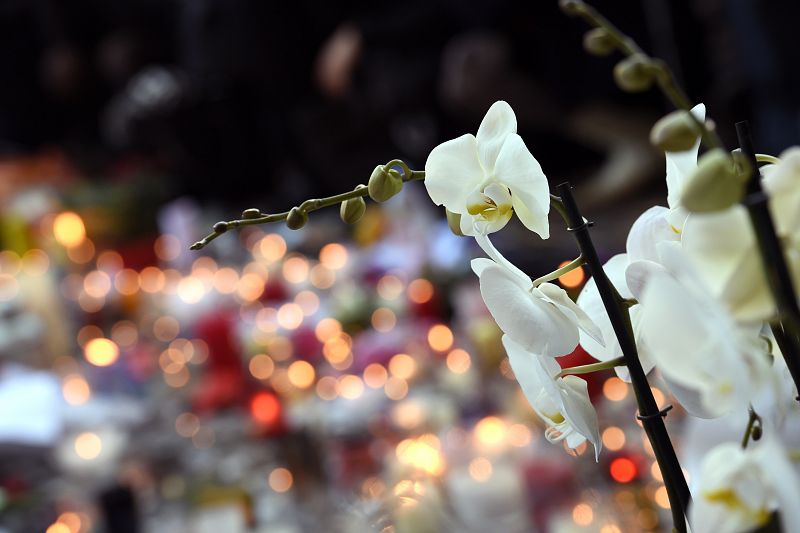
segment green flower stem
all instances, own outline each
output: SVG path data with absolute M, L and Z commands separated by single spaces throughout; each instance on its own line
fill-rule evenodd
M 737 134 L 742 153 L 748 158 L 752 172 L 747 185 L 747 195 L 743 202 L 748 212 L 754 231 L 766 278 L 780 317 L 781 327 L 773 327 L 773 332 L 780 347 L 785 361 L 796 387 L 800 390 L 800 308 L 797 301 L 795 289 L 780 241 L 777 235 L 768 204 L 768 198 L 762 189 L 760 172 L 758 168 L 748 123 L 745 121 L 736 123 Z
M 221 231 L 216 229 L 202 239 L 191 245 L 190 250 L 199 250 L 203 248 L 220 235 L 232 229 L 244 226 L 264 224 L 286 220 L 289 214 L 289 210 L 274 214 L 267 214 L 254 218 L 248 218 L 226 221 L 220 224 Z M 367 196 L 368 192 L 367 187 L 361 186 L 351 191 L 320 199 L 309 199 L 300 204 L 299 209 L 306 214 L 319 209 L 339 204 L 350 199 Z M 403 181 L 407 182 L 425 180 L 425 171 L 412 171 L 405 162 L 395 159 L 386 164 L 386 168 L 400 167 L 403 173 Z
M 639 409 L 639 418 L 654 451 L 655 456 L 661 470 L 670 501 L 675 529 L 681 533 L 686 533 L 686 513 L 691 501 L 691 495 L 664 423 L 663 412 L 659 410 L 638 356 L 627 308 L 621 304 L 622 299 L 604 272 L 589 231 L 590 223 L 585 220 L 581 214 L 572 194 L 572 186 L 568 183 L 562 183 L 557 189 L 568 218 L 568 229 L 573 235 L 593 277 L 620 346 L 631 377 L 631 382 Z
M 753 438 L 753 440 L 757 440 L 761 437 L 753 435 L 754 429 L 761 426 L 761 417 L 756 413 L 751 405 L 748 410 L 749 414 L 748 424 L 747 424 L 745 432 L 743 436 L 741 445 L 743 449 L 747 448 L 751 435 Z
M 626 365 L 624 357 L 620 357 L 606 361 L 562 369 L 557 377 L 563 377 L 567 375 L 574 375 L 591 373 L 604 370 L 612 369 L 619 366 L 624 366 Z
M 532 286 L 537 287 L 546 282 L 554 280 L 567 273 L 579 268 L 586 263 L 582 256 L 578 257 L 566 265 L 556 270 L 534 280 Z
M 564 10 L 568 14 L 580 17 L 591 26 L 605 30 L 618 49 L 626 56 L 641 55 L 647 58 L 654 72 L 656 82 L 662 92 L 676 108 L 689 112 L 693 106 L 683 90 L 677 82 L 673 73 L 663 60 L 651 57 L 643 51 L 635 41 L 621 31 L 592 6 L 580 0 L 570 0 L 570 10 Z M 688 114 L 702 133 L 703 142 L 708 147 L 723 148 L 723 144 L 716 131 L 710 128 L 702 121 L 697 119 L 693 114 Z
M 762 154 L 758 153 L 754 155 L 758 163 L 778 164 L 782 161 L 779 158 L 768 154 Z

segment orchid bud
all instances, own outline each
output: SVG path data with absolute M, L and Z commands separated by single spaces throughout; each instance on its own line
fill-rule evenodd
M 289 212 L 286 221 L 288 229 L 296 230 L 302 228 L 308 221 L 308 215 L 298 207 L 293 207 Z
M 583 45 L 586 51 L 591 54 L 598 56 L 606 56 L 613 52 L 616 47 L 616 43 L 608 31 L 603 28 L 593 28 L 584 34 Z
M 402 177 L 400 173 L 393 169 L 386 169 L 384 165 L 379 165 L 374 170 L 368 182 L 368 189 L 369 195 L 375 202 L 382 202 L 387 200 L 399 193 L 403 185 Z
M 684 186 L 681 196 L 681 202 L 689 211 L 699 213 L 713 212 L 726 209 L 738 203 L 742 198 L 744 194 L 746 175 L 737 170 L 733 156 L 721 149 L 713 149 L 699 158 L 696 170 L 690 174 Z
M 455 213 L 445 209 L 446 213 L 447 222 L 450 229 L 455 235 L 460 236 L 464 236 L 461 230 L 460 224 L 461 218 L 461 214 Z
M 692 149 L 701 134 L 701 130 L 688 111 L 679 110 L 671 113 L 663 117 L 655 123 L 650 133 L 650 142 L 656 147 L 666 152 L 679 152 Z
M 213 229 L 215 233 L 221 234 L 226 232 L 229 228 L 229 226 L 227 222 L 223 221 L 219 221 L 213 225 Z
M 648 57 L 643 54 L 634 54 L 619 62 L 615 67 L 613 72 L 614 78 L 619 87 L 628 92 L 641 92 L 649 89 L 652 85 L 655 78 L 652 63 Z
M 366 209 L 366 203 L 362 197 L 352 198 L 341 203 L 340 208 L 340 217 L 346 224 L 353 224 L 359 221 L 364 214 Z
M 242 213 L 242 218 L 245 219 L 253 219 L 258 218 L 262 216 L 260 210 L 256 208 L 251 208 L 244 210 Z
M 582 1 L 578 0 L 559 0 L 559 6 L 563 13 L 572 16 L 580 14 L 584 5 Z

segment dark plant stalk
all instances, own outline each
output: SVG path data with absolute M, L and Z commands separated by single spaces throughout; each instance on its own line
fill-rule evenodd
M 686 532 L 686 513 L 691 501 L 691 496 L 677 457 L 664 424 L 665 410 L 659 410 L 640 362 L 630 326 L 628 309 L 604 272 L 589 232 L 590 223 L 584 220 L 572 195 L 572 186 L 568 183 L 562 183 L 556 188 L 567 215 L 568 231 L 572 232 L 577 242 L 580 252 L 593 276 L 603 303 L 623 352 L 623 356 L 630 373 L 632 385 L 639 409 L 639 418 L 653 449 L 662 474 L 669 497 L 675 528 L 678 532 Z
M 743 201 L 749 215 L 755 234 L 767 281 L 780 317 L 781 325 L 772 327 L 785 361 L 796 386 L 800 392 L 800 314 L 794 286 L 774 224 L 769 211 L 768 198 L 762 189 L 760 172 L 758 168 L 748 121 L 736 122 L 736 130 L 741 150 L 749 162 L 752 173 L 747 185 L 747 195 Z

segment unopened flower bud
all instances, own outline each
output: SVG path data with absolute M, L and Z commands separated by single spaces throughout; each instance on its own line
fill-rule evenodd
M 308 215 L 304 212 L 298 207 L 293 207 L 289 212 L 286 221 L 288 229 L 296 230 L 302 228 L 308 221 Z
M 387 200 L 399 193 L 403 186 L 402 177 L 396 170 L 388 169 L 379 164 L 374 170 L 368 182 L 368 189 L 369 195 L 375 202 L 382 202 Z
M 752 428 L 751 432 L 751 436 L 754 441 L 757 441 L 761 439 L 763 435 L 763 431 L 761 426 L 762 425 L 758 424 Z
M 585 50 L 589 53 L 598 56 L 606 56 L 615 50 L 616 44 L 614 40 L 608 32 L 608 31 L 603 28 L 593 28 L 584 34 L 583 43 Z
M 651 130 L 650 135 L 650 142 L 656 147 L 666 152 L 678 152 L 692 149 L 701 134 L 701 130 L 688 111 L 678 110 L 667 115 L 657 121 Z
M 262 216 L 260 210 L 256 208 L 251 208 L 244 210 L 242 213 L 242 218 L 245 219 L 253 219 L 258 218 Z
M 353 224 L 359 221 L 365 212 L 366 208 L 366 203 L 362 197 L 352 198 L 341 203 L 340 208 L 340 218 L 346 223 Z
M 697 168 L 689 176 L 684 186 L 681 196 L 681 202 L 689 211 L 699 213 L 714 212 L 729 208 L 740 201 L 744 193 L 746 175 L 737 171 L 734 159 L 730 154 L 721 149 L 713 149 L 702 156 L 698 161 Z
M 221 234 L 226 232 L 229 228 L 228 223 L 224 221 L 219 221 L 213 225 L 213 229 L 215 233 Z
M 447 222 L 450 229 L 455 235 L 460 236 L 464 236 L 461 230 L 460 222 L 461 220 L 461 214 L 455 213 L 445 209 L 446 213 Z
M 580 14 L 583 4 L 582 0 L 559 0 L 559 6 L 563 13 L 572 16 Z
M 620 88 L 628 92 L 641 92 L 650 88 L 654 81 L 654 77 L 653 66 L 650 60 L 643 54 L 635 54 L 619 62 L 615 67 L 613 73 L 615 81 Z

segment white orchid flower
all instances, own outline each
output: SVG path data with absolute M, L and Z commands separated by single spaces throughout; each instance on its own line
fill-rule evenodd
M 543 356 L 554 357 L 570 354 L 577 346 L 579 341 L 579 329 L 584 331 L 599 343 L 603 343 L 602 333 L 581 308 L 573 301 L 563 289 L 551 283 L 544 283 L 535 288 L 531 279 L 497 252 L 485 236 L 480 236 L 478 241 L 494 260 L 482 258 L 472 260 L 472 268 L 479 277 L 481 294 L 488 309 L 502 331 L 527 350 Z
M 735 533 L 751 531 L 766 524 L 772 512 L 778 511 L 783 531 L 800 531 L 800 484 L 795 469 L 788 459 L 786 451 L 777 439 L 765 435 L 759 442 L 751 443 L 747 450 L 734 443 L 724 443 L 711 450 L 704 459 L 693 503 L 689 510 L 689 520 L 693 531 L 699 533 Z
M 429 195 L 435 204 L 444 206 L 450 211 L 461 215 L 461 230 L 465 235 L 486 234 L 503 229 L 514 211 L 525 226 L 545 239 L 549 237 L 548 215 L 550 206 L 549 188 L 547 180 L 538 162 L 528 150 L 520 136 L 516 133 L 517 123 L 514 113 L 508 103 L 499 101 L 492 105 L 481 123 L 476 136 L 467 134 L 439 145 L 432 150 L 425 164 L 425 185 Z
M 681 401 L 680 390 L 700 396 L 701 413 L 693 412 L 698 416 L 720 416 L 738 408 L 744 410 L 763 383 L 769 379 L 769 364 L 764 345 L 758 338 L 759 324 L 742 324 L 736 322 L 724 306 L 715 299 L 692 269 L 677 243 L 662 243 L 658 248 L 662 264 L 641 260 L 628 266 L 627 275 L 632 291 L 640 302 L 641 312 L 639 323 L 642 338 L 648 347 L 648 352 L 664 376 L 677 385 L 673 390 Z M 633 279 L 646 280 L 646 283 L 633 282 Z
M 679 152 L 665 152 L 666 163 L 667 199 L 669 210 L 667 218 L 674 231 L 681 233 L 684 223 L 689 213 L 680 203 L 681 193 L 689 176 L 697 166 L 698 153 L 701 141 L 700 137 L 690 150 Z M 695 105 L 691 110 L 692 115 L 702 122 L 705 118 L 706 110 L 703 103 Z
M 780 163 L 762 168 L 763 178 L 762 184 L 770 199 L 770 209 L 779 236 L 788 238 L 792 238 L 796 241 L 800 233 L 800 147 L 791 147 L 783 152 L 780 157 Z
M 570 448 L 575 448 L 588 439 L 594 446 L 596 459 L 602 446 L 596 412 L 589 398 L 586 381 L 572 375 L 558 378 L 561 368 L 553 358 L 541 357 L 528 351 L 505 334 L 502 339 L 513 371 L 527 399 L 535 411 L 548 426 L 544 436 L 551 442 L 558 442 L 564 440 Z

